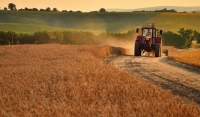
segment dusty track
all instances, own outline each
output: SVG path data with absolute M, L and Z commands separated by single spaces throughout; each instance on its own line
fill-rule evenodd
M 181 66 L 174 63 L 170 60 L 167 59 L 167 57 L 163 57 L 159 58 L 144 56 L 140 57 L 136 57 L 131 55 L 122 55 L 112 58 L 114 59 L 108 60 L 106 62 L 107 64 L 115 66 L 128 72 L 132 74 L 136 77 L 145 79 L 152 83 L 156 85 L 160 85 L 163 89 L 166 89 L 171 90 L 174 95 L 180 95 L 181 97 L 185 97 L 191 100 L 194 100 L 196 103 L 200 104 L 200 72 L 194 71 L 190 69 Z

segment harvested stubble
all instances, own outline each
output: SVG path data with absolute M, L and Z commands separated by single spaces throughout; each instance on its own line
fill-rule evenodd
M 166 91 L 159 87 L 152 85 L 145 81 L 135 78 L 126 72 L 109 65 L 104 64 L 101 58 L 106 56 L 106 49 L 107 51 L 107 56 L 109 47 L 105 46 L 79 46 L 57 45 L 22 45 L 20 46 L 0 46 L 0 112 L 0 116 L 23 117 L 36 116 L 69 117 L 78 116 L 82 117 L 97 116 L 103 116 L 146 117 L 198 117 L 200 113 L 200 108 L 195 104 L 184 101 L 178 97 L 174 98 L 170 91 Z
M 198 67 L 200 68 L 200 60 L 199 62 L 200 58 L 200 49 L 196 49 L 198 50 L 188 50 L 184 51 L 174 52 L 169 55 L 169 58 L 180 62 L 183 63 Z

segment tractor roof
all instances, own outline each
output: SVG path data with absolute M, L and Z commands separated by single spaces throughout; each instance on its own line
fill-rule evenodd
M 156 29 L 154 23 L 152 24 L 150 24 L 146 26 L 143 26 L 142 29 Z
M 157 29 L 154 27 L 144 27 L 141 29 Z

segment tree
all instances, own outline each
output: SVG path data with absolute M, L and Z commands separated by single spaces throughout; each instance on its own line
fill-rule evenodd
M 34 44 L 36 40 L 34 40 L 32 35 L 31 35 L 20 33 L 19 36 L 19 44 Z
M 107 11 L 103 8 L 102 8 L 98 11 L 101 12 L 105 12 Z
M 7 10 L 7 7 L 4 7 L 4 10 Z
M 199 34 L 196 30 L 188 29 L 185 30 L 184 28 L 181 28 L 178 32 L 183 39 L 184 39 L 185 43 L 183 46 L 183 48 L 189 48 L 191 46 L 192 42 L 198 35 Z
M 49 43 L 50 39 L 49 33 L 45 31 L 41 32 L 35 32 L 33 36 L 33 40 L 37 41 L 36 42 L 36 43 L 41 44 L 45 44 Z
M 26 11 L 30 10 L 26 7 L 25 6 L 25 11 Z
M 185 40 L 179 35 L 170 31 L 166 32 L 162 34 L 163 40 L 163 45 L 168 46 L 173 46 L 177 48 L 183 48 L 184 43 L 185 45 Z
M 40 9 L 40 11 L 45 11 L 45 9 Z
M 7 32 L 1 31 L 0 32 L 0 45 L 8 45 L 9 44 L 9 40 L 7 34 Z
M 46 11 L 51 11 L 51 9 L 52 8 L 48 7 L 47 6 Z
M 25 10 L 21 8 L 19 9 L 17 10 L 19 11 L 23 11 Z
M 38 9 L 37 8 L 33 8 L 33 11 L 38 11 Z
M 54 12 L 58 12 L 57 8 L 53 8 L 52 12 L 53 11 Z
M 198 31 L 195 38 L 196 39 L 198 44 L 200 44 L 200 33 Z
M 12 10 L 16 10 L 16 5 L 12 3 L 9 3 L 8 6 L 9 9 Z
M 66 10 L 62 10 L 62 12 L 69 12 Z

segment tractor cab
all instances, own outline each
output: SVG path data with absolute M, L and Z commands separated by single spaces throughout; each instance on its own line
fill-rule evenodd
M 156 29 L 145 28 L 141 29 L 144 30 L 142 32 L 142 36 L 145 37 L 150 37 L 148 38 L 155 37 L 156 33 L 155 35 Z

